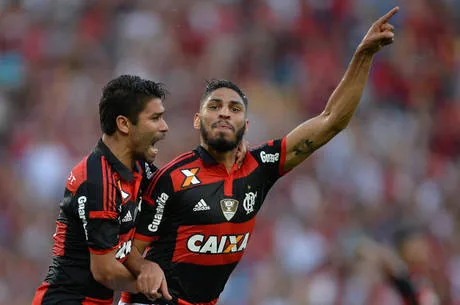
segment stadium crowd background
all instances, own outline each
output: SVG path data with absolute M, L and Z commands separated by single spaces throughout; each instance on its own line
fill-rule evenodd
M 399 227 L 416 226 L 422 229 L 425 242 L 414 245 L 414 266 L 422 277 L 433 284 L 443 304 L 460 304 L 460 108 L 460 0 L 221 0 L 217 1 L 181 0 L 132 1 L 46 0 L 2 1 L 0 8 L 0 304 L 17 305 L 29 304 L 35 289 L 43 279 L 50 260 L 52 236 L 65 181 L 72 166 L 91 150 L 100 134 L 97 106 L 101 88 L 110 78 L 123 73 L 132 73 L 167 83 L 171 93 L 165 102 L 170 133 L 161 145 L 157 164 L 162 165 L 176 155 L 197 146 L 199 135 L 192 128 L 192 118 L 206 79 L 225 78 L 236 81 L 249 96 L 249 142 L 253 145 L 284 135 L 299 123 L 321 111 L 333 89 L 340 79 L 355 48 L 372 21 L 396 4 L 402 8 L 392 23 L 396 25 L 396 43 L 377 55 L 362 103 L 349 128 L 278 183 L 269 195 L 260 216 L 246 256 L 235 272 L 220 301 L 225 305 L 276 305 L 299 304 L 323 305 L 400 304 L 397 297 L 372 268 L 364 268 L 350 257 L 357 238 L 364 234 L 390 244 Z

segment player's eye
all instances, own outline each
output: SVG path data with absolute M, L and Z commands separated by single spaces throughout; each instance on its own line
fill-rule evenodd
M 215 105 L 211 104 L 213 105 L 208 105 L 208 107 L 207 108 L 211 110 L 216 110 L 217 109 L 217 105 Z
M 234 112 L 238 112 L 241 111 L 241 108 L 237 107 L 232 107 L 232 111 Z

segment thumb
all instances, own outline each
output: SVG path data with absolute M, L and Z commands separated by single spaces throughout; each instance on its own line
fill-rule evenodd
M 172 297 L 169 292 L 168 289 L 167 283 L 165 278 L 163 276 L 163 279 L 161 283 L 160 289 L 163 296 L 166 300 L 172 300 Z

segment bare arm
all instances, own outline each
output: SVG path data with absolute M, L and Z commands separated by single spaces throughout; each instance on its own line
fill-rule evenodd
M 113 290 L 134 292 L 137 293 L 138 291 L 136 287 L 136 280 L 133 276 L 131 272 L 121 263 L 115 258 L 116 250 L 102 255 L 92 253 L 90 254 L 91 266 L 91 271 L 96 281 Z
M 124 264 L 137 278 L 137 285 L 138 291 L 142 293 L 152 300 L 163 297 L 169 300 L 173 299 L 169 293 L 165 276 L 159 265 L 151 261 L 149 261 L 143 258 L 142 254 L 149 245 L 150 243 L 135 239 L 133 241 L 133 246 L 130 254 Z
M 124 264 L 133 274 L 137 276 L 141 273 L 142 267 L 145 261 L 145 260 L 142 255 L 147 247 L 149 246 L 149 243 L 135 239 L 133 241 L 133 246 L 131 250 L 131 252 Z
M 370 28 L 358 47 L 341 81 L 330 97 L 322 113 L 315 117 L 301 124 L 289 133 L 286 138 L 286 158 L 284 170 L 287 171 L 298 165 L 303 161 L 317 149 L 326 143 L 347 126 L 359 103 L 366 83 L 372 62 L 373 56 L 384 46 L 392 43 L 394 35 L 392 25 L 387 22 L 398 10 L 397 6 L 375 22 Z
M 133 241 L 133 247 L 131 248 L 131 252 L 128 257 L 124 263 L 124 264 L 134 275 L 138 276 L 141 272 L 143 263 L 145 261 L 141 253 L 144 253 L 145 249 L 147 249 L 149 243 L 135 239 Z

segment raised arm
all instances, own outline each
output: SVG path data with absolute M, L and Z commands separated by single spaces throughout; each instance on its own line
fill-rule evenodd
M 310 154 L 333 138 L 337 134 L 347 126 L 359 103 L 366 83 L 372 62 L 373 56 L 386 45 L 391 44 L 394 39 L 394 27 L 388 23 L 392 16 L 396 14 L 400 8 L 396 7 L 374 22 L 356 50 L 354 55 L 341 81 L 330 97 L 322 113 L 315 117 L 299 125 L 286 136 L 286 159 L 284 169 L 285 171 L 289 170 L 298 165 L 307 158 Z

